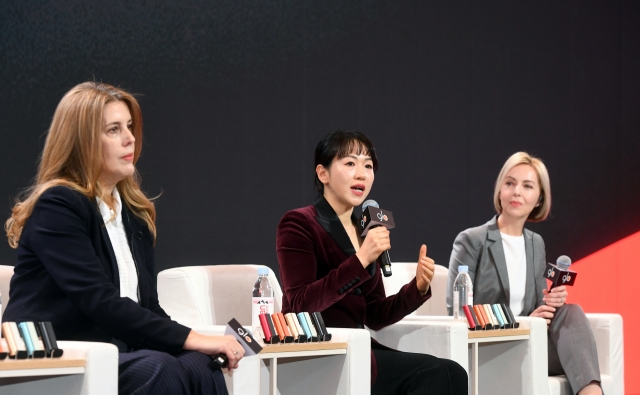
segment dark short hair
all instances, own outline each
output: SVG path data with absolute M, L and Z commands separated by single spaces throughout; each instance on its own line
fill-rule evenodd
M 335 159 L 340 159 L 345 157 L 354 151 L 358 155 L 369 155 L 372 159 L 374 173 L 378 167 L 378 162 L 375 149 L 372 143 L 363 133 L 356 131 L 351 131 L 337 130 L 324 137 L 318 144 L 315 151 L 315 161 L 314 170 L 319 164 L 328 169 Z M 316 188 L 322 195 L 325 190 L 316 173 L 314 183 Z

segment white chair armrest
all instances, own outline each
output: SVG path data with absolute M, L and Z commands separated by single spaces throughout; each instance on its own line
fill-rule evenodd
M 455 361 L 468 370 L 468 332 L 467 325 L 450 317 L 418 316 L 408 317 L 397 323 L 384 328 L 378 331 L 371 331 L 371 336 L 383 345 L 407 352 L 422 353 L 433 355 L 442 358 L 446 358 Z
M 231 372 L 227 369 L 223 369 L 223 373 L 228 390 L 230 395 L 251 394 L 260 394 L 260 381 L 257 379 L 260 375 L 260 360 L 255 356 L 248 356 L 241 360 L 238 368 Z M 199 325 L 192 327 L 192 330 L 203 335 L 218 336 L 225 335 L 226 325 Z
M 611 393 L 615 395 L 620 395 L 624 394 L 624 341 L 622 316 L 615 314 L 596 314 L 590 313 L 586 315 L 588 320 L 596 342 L 600 371 L 601 375 L 608 375 L 612 378 L 611 382 L 613 387 Z
M 118 393 L 118 368 L 119 356 L 117 347 L 109 343 L 68 341 L 59 341 L 58 345 L 64 352 L 65 357 L 72 358 L 83 358 L 86 360 L 85 369 L 81 392 L 82 395 L 96 394 L 112 394 L 114 395 Z
M 547 327 L 546 322 L 543 318 L 535 317 L 518 316 L 516 319 L 520 324 L 520 328 L 525 328 L 530 330 L 530 337 L 524 358 L 521 358 L 522 386 L 523 394 L 540 395 L 547 395 L 549 390 L 548 381 L 548 360 L 547 337 Z M 497 378 L 500 372 L 496 372 Z
M 347 342 L 348 344 L 346 361 L 344 365 L 340 376 L 340 380 L 346 382 L 341 393 L 346 394 L 358 394 L 367 395 L 370 393 L 371 377 L 371 337 L 368 330 L 362 329 L 327 328 L 328 332 L 332 335 L 332 342 Z

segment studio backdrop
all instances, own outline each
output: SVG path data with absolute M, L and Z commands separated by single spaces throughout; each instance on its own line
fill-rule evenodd
M 265 264 L 277 271 L 275 236 L 278 221 L 287 210 L 311 204 L 315 197 L 313 152 L 318 140 L 335 129 L 361 130 L 375 143 L 380 163 L 370 197 L 394 214 L 397 226 L 392 232 L 392 261 L 416 261 L 420 244 L 425 243 L 437 264 L 448 266 L 452 243 L 459 231 L 487 222 L 495 213 L 492 202 L 493 185 L 503 163 L 513 152 L 526 151 L 545 160 L 551 176 L 553 204 L 549 220 L 529 227 L 544 237 L 550 262 L 563 253 L 578 261 L 640 231 L 640 72 L 640 2 L 628 0 L 602 1 L 247 1 L 161 0 L 151 1 L 12 0 L 0 2 L 0 216 L 5 220 L 18 193 L 32 182 L 51 117 L 59 100 L 70 87 L 87 80 L 105 81 L 138 94 L 144 117 L 143 153 L 138 165 L 145 191 L 158 199 L 157 271 L 176 266 L 220 264 Z M 617 256 L 601 265 L 583 265 L 583 272 L 606 273 L 617 281 L 613 300 L 626 300 L 627 279 L 639 275 L 636 256 Z M 630 365 L 640 369 L 637 357 L 627 363 L 627 393 L 640 393 L 640 381 L 630 377 Z M 14 264 L 14 253 L 4 241 L 0 248 L 0 264 Z M 627 330 L 625 342 L 640 347 Z M 627 324 L 639 319 L 625 316 L 625 328 L 638 328 Z

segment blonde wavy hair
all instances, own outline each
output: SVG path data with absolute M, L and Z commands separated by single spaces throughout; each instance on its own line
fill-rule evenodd
M 140 107 L 137 101 L 130 93 L 110 85 L 98 82 L 86 82 L 73 87 L 62 99 L 56 109 L 40 160 L 35 183 L 22 194 L 13 208 L 11 217 L 4 223 L 9 245 L 13 248 L 17 248 L 23 228 L 43 192 L 54 186 L 65 186 L 73 189 L 92 199 L 99 197 L 109 204 L 111 191 L 105 191 L 98 180 L 104 165 L 103 160 L 101 136 L 104 127 L 103 110 L 108 103 L 119 101 L 127 105 L 132 117 L 132 133 L 136 141 L 133 161 L 134 165 L 140 157 L 142 143 L 142 117 Z M 121 181 L 116 185 L 123 201 L 134 214 L 146 223 L 154 238 L 156 234 L 156 212 L 153 202 L 140 190 L 140 178 L 137 169 L 134 174 Z
M 540 198 L 539 205 L 532 210 L 527 219 L 529 222 L 539 222 L 545 220 L 549 215 L 551 208 L 551 195 L 550 178 L 547 170 L 542 160 L 532 156 L 525 152 L 517 152 L 507 159 L 499 174 L 495 185 L 494 194 L 494 206 L 498 214 L 501 214 L 502 208 L 500 200 L 500 190 L 508 173 L 516 166 L 523 164 L 530 165 L 536 172 L 539 180 L 540 188 Z

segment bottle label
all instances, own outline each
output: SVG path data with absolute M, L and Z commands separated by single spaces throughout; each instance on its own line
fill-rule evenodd
M 473 306 L 473 291 L 469 291 L 467 294 L 467 301 L 468 305 Z
M 459 290 L 458 292 L 457 290 L 453 292 L 453 309 L 454 317 L 458 317 L 459 313 L 459 307 L 460 309 L 459 302 Z
M 256 329 L 261 327 L 260 322 L 259 315 L 263 313 L 274 314 L 274 297 L 252 297 L 252 329 L 255 337 Z

